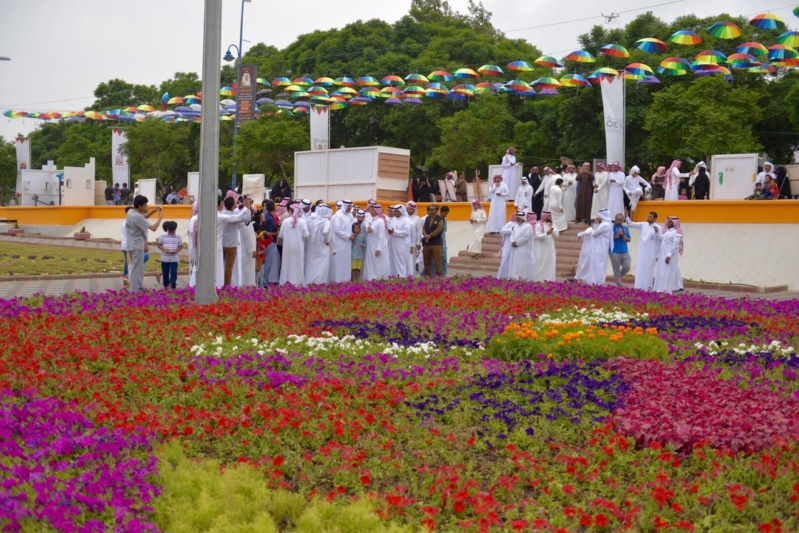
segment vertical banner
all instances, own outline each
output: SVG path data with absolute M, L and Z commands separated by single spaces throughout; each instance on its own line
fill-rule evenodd
M 625 88 L 623 78 L 618 77 L 614 78 L 604 78 L 600 81 L 603 102 L 606 143 L 606 155 L 608 163 L 618 161 L 624 169 L 625 161 Z
M 325 106 L 313 106 L 310 115 L 310 127 L 311 151 L 329 150 L 329 108 Z
M 17 169 L 16 192 L 21 194 L 23 186 L 22 181 L 22 170 L 26 170 L 31 169 L 31 158 L 30 139 L 19 136 L 15 140 L 15 144 L 17 159 Z
M 257 67 L 254 65 L 242 65 L 241 70 L 241 78 L 239 79 L 237 93 L 238 115 L 238 120 L 239 124 L 255 119 L 255 98 L 257 74 Z
M 127 135 L 125 130 L 112 128 L 112 180 L 114 184 L 126 184 L 130 185 L 129 180 L 129 168 L 127 155 L 120 152 L 121 146 L 127 143 Z

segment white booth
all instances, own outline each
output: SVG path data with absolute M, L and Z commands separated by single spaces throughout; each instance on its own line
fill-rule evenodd
M 57 176 L 62 172 L 57 170 L 56 166 L 53 161 L 48 161 L 41 170 L 25 169 L 21 170 L 21 198 L 20 205 L 25 206 L 50 205 L 59 205 L 59 193 L 60 181 Z
M 759 158 L 758 154 L 724 154 L 712 156 L 709 172 L 710 184 L 710 200 L 741 200 L 751 195 L 754 190 Z M 688 172 L 684 168 L 681 172 Z
M 75 206 L 95 206 L 95 159 L 91 157 L 89 163 L 81 167 L 64 167 L 63 201 L 62 205 Z

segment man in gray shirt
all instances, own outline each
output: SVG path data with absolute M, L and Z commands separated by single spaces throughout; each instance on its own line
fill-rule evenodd
M 148 230 L 157 231 L 163 218 L 162 208 L 158 207 L 148 210 L 148 200 L 145 196 L 139 195 L 134 198 L 133 207 L 126 215 L 127 247 L 130 264 L 129 275 L 129 292 L 139 291 L 143 288 L 144 272 L 144 254 L 148 249 L 147 238 Z M 146 219 L 158 211 L 158 220 L 152 224 L 148 224 Z

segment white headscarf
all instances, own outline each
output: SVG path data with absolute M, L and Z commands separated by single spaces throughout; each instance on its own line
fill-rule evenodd
M 399 211 L 401 217 L 406 217 L 406 219 L 409 215 L 407 211 L 405 206 L 401 204 L 398 204 L 398 205 L 394 207 Z
M 637 173 L 640 174 L 640 169 L 639 167 L 634 165 L 630 169 L 630 174 L 631 176 Z

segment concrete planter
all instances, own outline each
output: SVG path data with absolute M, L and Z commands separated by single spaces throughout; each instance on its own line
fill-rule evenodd
M 23 235 L 25 232 L 25 230 L 23 229 L 10 228 L 12 229 L 8 229 L 7 231 L 9 235 Z
M 73 235 L 75 240 L 86 241 L 84 240 L 89 240 L 91 237 L 91 233 L 85 232 L 77 232 Z

